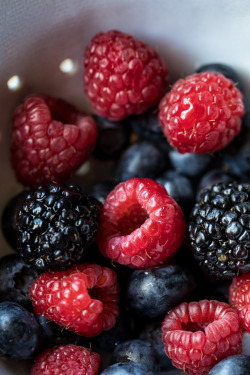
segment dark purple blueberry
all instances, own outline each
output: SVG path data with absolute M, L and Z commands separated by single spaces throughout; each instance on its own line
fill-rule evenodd
M 195 281 L 191 273 L 183 267 L 176 264 L 172 264 L 164 267 L 157 267 L 146 270 L 137 270 L 133 271 L 128 280 L 127 299 L 129 307 L 140 317 L 155 318 L 166 314 L 170 310 L 182 302 L 187 301 L 191 296 L 196 286 Z
M 216 73 L 215 72 L 223 74 L 226 78 L 231 79 L 235 84 L 238 89 L 243 92 L 243 86 L 240 78 L 237 72 L 230 66 L 225 64 L 219 63 L 211 63 L 202 66 L 198 69 L 195 71 L 198 73 L 200 73 L 208 71 L 212 73 Z
M 0 259 L 0 302 L 5 301 L 13 301 L 18 303 L 29 310 L 32 310 L 32 305 L 29 294 L 29 289 L 31 285 L 35 280 L 38 276 L 37 271 L 28 265 L 21 259 L 19 255 L 15 254 L 10 254 L 5 256 Z
M 213 367 L 210 371 L 208 375 L 249 375 L 250 373 L 250 356 L 249 356 L 241 354 L 240 355 L 236 355 L 228 357 L 222 360 Z
M 90 192 L 90 195 L 99 201 L 99 202 L 104 203 L 109 193 L 115 188 L 116 184 L 115 182 L 109 181 L 105 181 L 103 182 L 102 182 L 95 184 Z
M 128 148 L 123 155 L 119 163 L 117 171 L 117 176 L 119 181 L 125 181 L 134 177 L 143 178 L 150 178 L 154 179 L 166 168 L 168 159 L 164 147 L 157 143 L 158 144 L 145 140 L 134 143 Z
M 145 366 L 131 362 L 123 362 L 121 363 L 117 363 L 106 368 L 100 375 L 156 375 L 156 374 L 147 369 Z
M 40 326 L 32 314 L 27 311 L 24 307 L 14 302 L 2 302 L 0 305 L 0 350 L 2 354 L 13 358 L 25 360 L 26 359 L 30 359 L 34 357 L 42 347 L 44 343 L 42 331 Z
M 130 116 L 129 121 L 131 126 L 135 133 L 136 133 L 141 137 L 145 139 L 147 139 L 151 141 L 160 141 L 164 139 L 163 131 L 158 119 L 158 109 L 159 108 L 155 107 L 148 110 L 142 114 L 140 115 L 134 115 Z
M 131 362 L 143 365 L 148 369 L 152 371 L 152 373 L 157 374 L 159 371 L 159 367 L 158 358 L 154 349 L 154 346 L 148 341 L 136 339 L 132 340 L 126 341 L 117 345 L 112 355 L 110 362 L 111 365 L 116 363 L 127 362 Z
M 162 340 L 162 334 L 161 325 L 162 321 L 160 320 L 161 321 L 152 322 L 144 326 L 144 327 L 139 336 L 139 339 L 149 341 L 152 345 L 153 346 L 155 351 L 158 358 L 160 369 L 162 371 L 170 370 L 171 369 L 175 369 L 170 358 L 166 356 L 165 350 L 165 346 Z
M 188 153 L 182 154 L 175 150 L 171 150 L 169 153 L 169 158 L 173 168 L 178 172 L 186 176 L 192 177 L 196 177 L 200 175 L 208 169 L 213 160 L 212 156 L 209 154 L 205 154 L 199 155 Z
M 180 174 L 174 170 L 167 170 L 155 180 L 160 183 L 164 186 L 168 193 L 181 207 L 184 212 L 189 212 L 193 205 L 195 200 L 195 195 L 194 188 L 189 178 Z
M 196 199 L 199 200 L 200 198 L 201 191 L 207 188 L 209 188 L 213 185 L 221 183 L 227 183 L 232 182 L 236 180 L 236 177 L 235 177 L 227 172 L 226 172 L 219 168 L 215 169 L 213 169 L 204 174 L 200 180 L 199 185 L 197 191 L 197 195 Z
M 105 118 L 98 116 L 94 116 L 97 124 L 98 130 L 98 135 L 96 145 L 94 152 L 95 156 L 101 159 L 110 159 L 118 157 L 122 151 L 124 149 L 128 146 L 130 137 L 130 128 L 127 121 L 112 122 Z
M 21 205 L 23 200 L 27 193 L 27 191 L 22 191 L 13 197 L 7 204 L 4 208 L 2 215 L 1 222 L 2 230 L 5 237 L 5 238 L 10 246 L 16 251 L 17 251 L 17 230 L 16 217 Z

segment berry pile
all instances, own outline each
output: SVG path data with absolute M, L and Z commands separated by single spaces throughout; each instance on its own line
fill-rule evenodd
M 8 243 L 17 253 L 0 258 L 0 351 L 3 356 L 30 361 L 31 375 L 54 375 L 58 374 L 85 375 L 137 375 L 180 374 L 182 370 L 189 375 L 220 375 L 231 368 L 235 374 L 250 375 L 249 357 L 244 354 L 243 338 L 244 330 L 250 332 L 250 247 L 249 116 L 243 105 L 243 84 L 236 86 L 240 78 L 230 66 L 219 64 L 208 64 L 169 86 L 169 68 L 157 52 L 143 42 L 121 31 L 112 30 L 95 35 L 86 47 L 83 59 L 83 77 L 84 91 L 94 111 L 93 115 L 86 114 L 65 101 L 46 94 L 34 94 L 26 97 L 14 112 L 10 156 L 16 179 L 25 188 L 7 203 L 2 214 L 2 231 Z

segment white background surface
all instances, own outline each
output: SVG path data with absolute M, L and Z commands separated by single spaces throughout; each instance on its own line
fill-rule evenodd
M 81 108 L 88 109 L 82 90 L 82 57 L 85 46 L 97 32 L 116 28 L 122 31 L 133 34 L 159 51 L 168 65 L 173 80 L 191 73 L 202 64 L 214 62 L 226 63 L 235 68 L 243 78 L 247 101 L 250 97 L 250 1 L 244 0 L 118 0 L 0 0 L 0 101 L 1 105 L 0 146 L 0 210 L 8 199 L 22 188 L 16 182 L 9 163 L 9 148 L 11 116 L 16 104 L 29 92 L 47 92 L 69 100 Z M 26 364 L 19 365 L 12 361 L 14 367 L 10 370 L 11 364 L 4 361 L 0 366 L 1 375 L 18 374 L 25 375 L 29 373 Z M 66 58 L 71 58 L 78 63 L 78 72 L 71 76 L 65 76 L 59 69 L 59 64 Z M 14 74 L 20 75 L 24 82 L 23 88 L 17 92 L 11 92 L 7 89 L 6 82 Z M 4 254 L 11 250 L 0 235 L 0 254 Z

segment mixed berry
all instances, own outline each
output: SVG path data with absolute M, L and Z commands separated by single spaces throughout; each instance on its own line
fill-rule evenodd
M 9 156 L 17 180 L 24 189 L 7 203 L 2 214 L 2 230 L 8 244 L 17 252 L 0 258 L 0 352 L 3 356 L 30 361 L 31 375 L 139 375 L 180 374 L 182 370 L 189 375 L 250 375 L 250 357 L 244 353 L 243 334 L 250 331 L 250 181 L 249 114 L 244 107 L 242 82 L 232 67 L 221 64 L 208 64 L 169 86 L 171 73 L 159 53 L 135 37 L 116 30 L 95 35 L 86 48 L 83 60 L 83 78 L 84 92 L 94 112 L 90 116 L 64 100 L 45 94 L 33 94 L 25 98 L 14 112 Z M 91 170 L 84 175 L 74 173 L 87 161 Z M 95 176 L 94 183 L 87 184 L 89 175 Z M 96 161 L 100 169 L 94 169 Z

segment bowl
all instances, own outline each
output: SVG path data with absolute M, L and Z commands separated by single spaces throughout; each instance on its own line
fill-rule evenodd
M 246 104 L 250 97 L 250 50 L 248 46 L 248 34 L 250 22 L 250 3 L 245 0 L 234 1 L 230 0 L 212 0 L 208 2 L 196 0 L 177 0 L 173 1 L 159 0 L 154 1 L 148 0 L 97 0 L 93 1 L 81 0 L 62 0 L 50 1 L 28 0 L 22 1 L 15 0 L 0 2 L 0 21 L 1 38 L 0 53 L 1 59 L 0 72 L 1 88 L 0 92 L 1 110 L 0 145 L 1 180 L 0 189 L 0 207 L 2 212 L 4 206 L 11 197 L 23 189 L 17 182 L 10 164 L 9 148 L 11 131 L 11 120 L 14 109 L 28 93 L 44 92 L 66 99 L 74 104 L 80 109 L 91 111 L 82 91 L 82 57 L 85 46 L 97 32 L 118 29 L 133 35 L 150 45 L 158 51 L 166 62 L 170 71 L 171 81 L 191 73 L 203 64 L 218 62 L 227 64 L 235 68 L 244 83 Z M 1 358 L 0 371 L 1 375 L 29 374 L 30 363 Z M 83 181 L 83 174 L 87 173 L 89 183 L 99 178 L 104 179 L 106 175 L 95 172 L 102 169 L 99 164 L 91 161 L 87 168 L 79 171 L 76 179 Z M 13 252 L 0 232 L 0 256 Z M 107 170 L 111 173 L 113 166 L 106 162 Z M 88 189 L 88 183 L 82 182 L 83 187 Z

